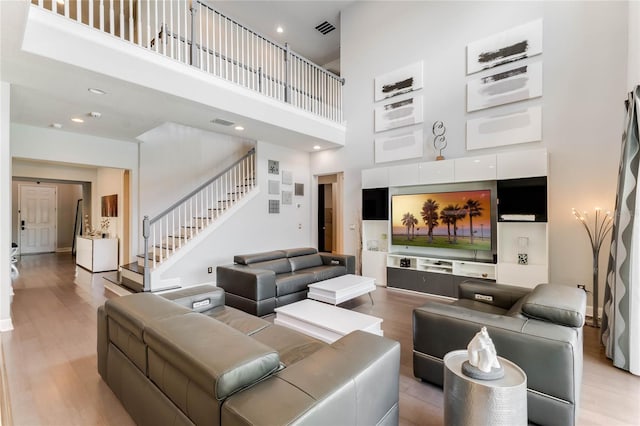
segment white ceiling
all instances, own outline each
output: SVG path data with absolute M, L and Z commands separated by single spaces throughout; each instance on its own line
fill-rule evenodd
M 209 1 L 212 6 L 242 24 L 256 31 L 281 44 L 288 43 L 291 49 L 318 64 L 323 66 L 340 58 L 340 12 L 355 1 L 307 1 L 303 0 L 293 1 L 274 1 L 260 0 L 256 1 L 234 0 L 225 1 Z M 337 29 L 323 36 L 315 27 L 325 21 L 333 25 Z M 284 33 L 276 33 L 277 26 L 283 26 Z
M 25 1 L 0 1 L 0 80 L 11 82 L 11 122 L 47 128 L 51 123 L 60 123 L 66 131 L 124 140 L 134 141 L 137 136 L 167 121 L 171 121 L 202 128 L 202 123 L 207 123 L 216 113 L 206 110 L 201 104 L 193 103 L 95 73 L 26 53 L 20 49 L 29 4 Z M 327 63 L 339 58 L 339 12 L 353 1 L 215 1 L 212 6 L 243 24 L 281 43 L 288 42 L 292 49 L 319 64 Z M 338 28 L 327 36 L 323 36 L 313 27 L 326 20 Z M 99 87 L 109 93 L 105 96 L 96 96 L 87 91 L 87 87 Z M 233 130 L 217 126 L 205 130 L 238 135 Z M 93 119 L 86 114 L 90 111 L 98 111 L 103 115 L 100 119 Z M 69 118 L 80 116 L 86 121 L 82 124 L 72 123 Z M 279 35 L 275 29 L 279 25 L 284 26 L 285 32 Z

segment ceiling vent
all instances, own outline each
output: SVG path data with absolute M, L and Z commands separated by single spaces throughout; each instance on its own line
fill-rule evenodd
M 329 22 L 325 21 L 314 28 L 317 30 L 324 35 L 325 35 L 331 32 L 337 28 Z
M 224 126 L 231 126 L 235 124 L 235 123 L 222 119 L 218 118 L 214 118 L 216 119 L 211 120 L 211 123 Z

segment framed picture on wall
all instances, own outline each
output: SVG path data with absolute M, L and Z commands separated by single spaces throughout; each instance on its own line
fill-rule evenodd
M 467 49 L 467 75 L 501 65 L 537 55 L 542 53 L 542 35 L 543 21 L 540 19 L 507 30 L 468 44 Z
M 423 96 L 411 96 L 404 99 L 397 99 L 377 105 L 374 110 L 375 132 L 379 132 L 420 123 L 424 121 L 423 114 Z
M 379 76 L 375 78 L 374 85 L 374 99 L 376 102 L 381 100 L 417 90 L 423 88 L 423 62 L 420 61 Z

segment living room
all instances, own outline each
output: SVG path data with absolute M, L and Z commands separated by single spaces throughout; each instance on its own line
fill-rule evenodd
M 402 9 L 395 3 L 355 3 L 341 12 L 341 74 L 347 81 L 344 87 L 344 114 L 347 121 L 346 141 L 343 148 L 311 154 L 257 139 L 263 148 L 263 161 L 274 159 L 281 161 L 281 168 L 294 171 L 294 180 L 305 184 L 306 190 L 299 209 L 283 206 L 280 215 L 269 215 L 263 199 L 231 222 L 221 238 L 233 245 L 213 259 L 202 252 L 194 255 L 194 264 L 175 271 L 175 275 L 188 277 L 187 282 L 200 283 L 214 280 L 205 267 L 230 262 L 234 254 L 249 251 L 245 241 L 251 241 L 251 251 L 315 244 L 316 235 L 314 187 L 316 176 L 343 171 L 344 175 L 343 252 L 356 253 L 360 239 L 350 225 L 358 225 L 362 169 L 379 167 L 374 160 L 373 81 L 377 76 L 417 61 L 424 61 L 425 153 L 421 159 L 404 161 L 397 164 L 434 160 L 437 154 L 432 145 L 430 126 L 433 121 L 442 120 L 446 124 L 448 147 L 442 152 L 446 159 L 546 147 L 549 154 L 549 281 L 573 286 L 590 283 L 592 270 L 589 246 L 583 230 L 571 215 L 571 207 L 589 211 L 595 207 L 613 210 L 619 158 L 625 95 L 637 81 L 637 49 L 631 49 L 634 30 L 633 3 L 559 3 L 553 2 L 513 3 L 448 3 L 430 2 L 402 3 Z M 544 93 L 541 98 L 528 101 L 530 105 L 543 105 L 543 141 L 467 152 L 465 145 L 465 124 L 471 114 L 465 113 L 465 48 L 472 41 L 541 18 L 544 23 L 544 50 L 539 59 L 544 63 Z M 55 131 L 12 122 L 10 137 L 6 125 L 10 121 L 3 102 L 2 170 L 11 170 L 11 157 L 34 159 L 49 158 L 59 162 L 92 164 L 132 170 L 140 198 L 133 215 L 132 233 L 137 235 L 142 216 L 161 209 L 142 201 L 146 192 L 153 189 L 154 175 L 144 174 L 137 164 L 154 165 L 144 147 L 126 159 L 115 146 L 128 146 L 128 142 L 86 136 L 87 146 L 69 148 L 67 134 L 58 131 L 58 144 L 45 150 L 41 148 Z M 2 320 L 9 319 L 9 285 L 3 274 Z M 177 164 L 190 164 L 195 155 L 187 149 L 172 153 Z M 190 188 L 176 188 L 168 196 L 172 200 Z M 3 197 L 12 178 L 2 175 Z M 3 210 L 3 235 L 16 224 L 7 224 Z M 132 237 L 132 254 L 136 253 L 137 239 Z M 100 150 L 98 142 L 113 147 Z M 604 289 L 604 277 L 601 273 L 601 289 Z

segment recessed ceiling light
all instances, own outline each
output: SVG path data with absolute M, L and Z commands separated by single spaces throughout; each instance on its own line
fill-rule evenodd
M 321 146 L 317 145 L 313 146 L 313 149 L 316 150 L 320 150 L 321 148 Z
M 233 128 L 238 131 L 242 131 L 245 129 L 243 128 L 245 127 L 238 125 Z
M 70 120 L 76 123 L 82 123 L 85 121 L 81 118 L 79 118 L 75 117 Z
M 284 31 L 284 30 L 282 26 L 278 26 L 276 29 L 277 33 L 283 33 Z
M 88 91 L 92 93 L 93 94 L 99 95 L 103 95 L 107 93 L 106 92 L 100 89 L 96 88 L 88 88 Z
M 88 115 L 93 118 L 99 118 L 101 117 L 101 113 L 96 111 L 92 111 L 91 113 L 90 111 Z
M 53 123 L 49 125 L 51 126 L 50 127 L 57 129 L 61 129 L 63 127 L 62 124 L 58 123 Z

